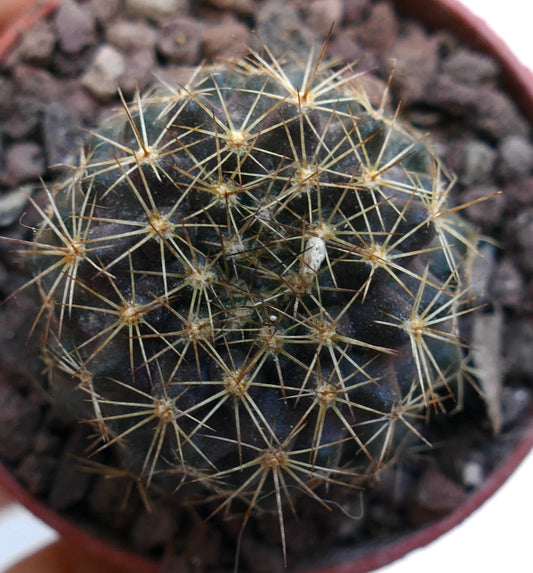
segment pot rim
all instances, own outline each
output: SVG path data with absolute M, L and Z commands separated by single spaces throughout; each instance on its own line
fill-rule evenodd
M 473 13 L 458 0 L 428 0 L 421 4 L 419 0 L 392 0 L 399 12 L 418 20 L 430 30 L 443 29 L 451 32 L 467 45 L 490 55 L 500 63 L 504 87 L 529 121 L 533 124 L 533 73 L 514 54 L 498 34 L 492 30 L 484 20 Z M 509 454 L 478 488 L 468 495 L 463 503 L 448 515 L 395 541 L 376 545 L 357 555 L 350 561 L 345 561 L 322 567 L 307 568 L 308 573 L 368 573 L 395 561 L 416 549 L 426 546 L 454 528 L 477 510 L 507 481 L 533 448 L 533 418 L 531 414 L 520 430 L 521 436 Z M 0 462 L 0 484 L 19 502 L 60 534 L 74 543 L 81 544 L 91 553 L 105 554 L 107 562 L 147 573 L 155 573 L 160 569 L 157 563 L 130 552 L 83 529 L 49 508 L 18 483 L 4 465 Z M 47 15 L 56 7 L 60 0 L 37 0 L 34 7 L 14 21 L 0 36 L 0 60 L 18 39 L 22 31 Z M 429 10 L 428 3 L 433 5 Z
M 141 572 L 146 573 L 155 573 L 159 571 L 158 565 L 153 561 L 122 548 L 112 541 L 107 541 L 83 528 L 59 514 L 37 498 L 21 485 L 3 463 L 0 463 L 0 486 L 10 494 L 14 499 L 25 507 L 36 517 L 58 532 L 60 536 L 70 540 L 72 544 L 81 546 L 89 553 L 95 555 L 106 555 L 106 563 Z
M 60 0 L 35 0 L 34 5 L 30 8 L 22 13 L 16 15 L 14 19 L 0 34 L 0 62 L 12 46 L 20 37 L 23 32 L 37 22 L 45 17 L 56 7 Z
M 520 431 L 522 435 L 510 452 L 494 471 L 490 473 L 486 480 L 470 494 L 464 500 L 454 511 L 432 523 L 391 542 L 378 544 L 361 552 L 350 561 L 346 558 L 341 562 L 329 566 L 305 569 L 307 573 L 369 573 L 394 562 L 411 552 L 428 545 L 453 529 L 475 512 L 497 492 L 521 464 L 533 448 L 533 419 L 530 419 Z

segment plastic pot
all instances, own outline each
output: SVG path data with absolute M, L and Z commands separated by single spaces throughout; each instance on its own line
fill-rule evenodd
M 498 60 L 502 68 L 504 85 L 527 118 L 533 123 L 533 74 L 522 65 L 505 44 L 484 22 L 455 0 L 394 0 L 401 13 L 415 18 L 431 29 L 443 29 L 451 32 L 472 48 L 486 52 Z M 393 562 L 413 550 L 425 546 L 453 528 L 471 514 L 496 492 L 533 448 L 533 419 L 531 415 L 521 432 L 521 437 L 504 461 L 464 503 L 449 515 L 418 531 L 393 542 L 366 550 L 359 550 L 349 557 L 343 556 L 344 561 L 320 568 L 311 568 L 308 573 L 366 573 Z M 73 547 L 82 546 L 86 552 L 94 553 L 101 561 L 144 573 L 156 572 L 160 569 L 157 564 L 122 550 L 86 532 L 52 511 L 22 488 L 6 470 L 0 466 L 0 486 L 8 491 L 38 517 L 58 531 Z M 0 20 L 0 59 L 17 38 L 21 30 L 43 17 L 57 4 L 57 0 L 40 1 L 27 0 L 12 8 L 7 20 Z

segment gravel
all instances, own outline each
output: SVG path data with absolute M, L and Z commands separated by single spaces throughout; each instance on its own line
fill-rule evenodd
M 126 0 L 126 9 L 129 15 L 140 18 L 144 17 L 150 20 L 159 21 L 163 21 L 167 18 L 185 14 L 189 9 L 189 0 Z
M 60 4 L 55 16 L 54 21 L 57 32 L 59 44 L 63 52 L 68 55 L 73 55 L 78 53 L 91 44 L 95 42 L 96 38 L 95 20 L 94 15 L 89 9 L 71 0 L 64 0 Z

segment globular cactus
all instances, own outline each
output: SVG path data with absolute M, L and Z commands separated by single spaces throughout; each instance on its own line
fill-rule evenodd
M 146 484 L 154 482 L 181 495 L 217 497 L 220 509 L 269 507 L 280 514 L 298 490 L 320 501 L 318 487 L 340 483 L 354 486 L 396 458 L 398 445 L 410 434 L 422 439 L 419 423 L 447 397 L 460 392 L 467 354 L 459 332 L 461 314 L 467 312 L 467 286 L 462 269 L 473 247 L 464 237 L 448 197 L 452 182 L 424 139 L 381 106 L 373 107 L 350 68 L 336 70 L 317 59 L 278 61 L 267 54 L 199 70 L 180 88 L 163 88 L 125 104 L 95 131 L 65 183 L 47 191 L 49 205 L 41 210 L 43 222 L 27 255 L 43 298 L 39 318 L 45 319 L 45 351 L 52 387 L 71 410 L 98 430 L 97 452 L 116 444 L 124 467 Z

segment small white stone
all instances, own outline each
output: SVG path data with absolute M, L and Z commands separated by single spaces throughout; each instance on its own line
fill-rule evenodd
M 483 482 L 484 478 L 484 473 L 481 464 L 475 461 L 469 461 L 464 464 L 463 469 L 463 475 L 462 477 L 464 485 L 470 487 L 477 487 Z

